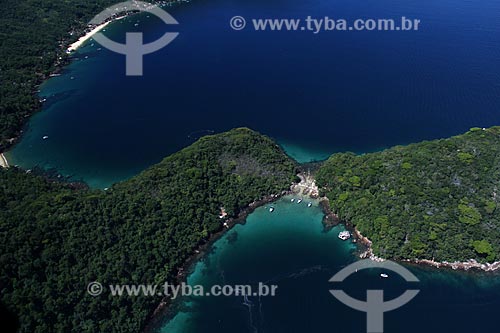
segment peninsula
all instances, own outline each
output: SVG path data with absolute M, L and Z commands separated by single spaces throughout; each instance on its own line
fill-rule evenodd
M 64 183 L 54 183 L 16 168 L 0 168 L 0 218 L 1 222 L 0 249 L 5 255 L 0 258 L 0 282 L 3 286 L 2 301 L 19 313 L 24 332 L 40 328 L 67 331 L 84 329 L 80 325 L 100 325 L 100 330 L 113 331 L 113 326 L 136 332 L 142 329 L 161 301 L 155 298 L 121 299 L 117 304 L 106 298 L 78 298 L 88 281 L 107 281 L 119 277 L 127 281 L 175 281 L 179 270 L 199 247 L 224 228 L 227 220 L 235 218 L 249 206 L 267 197 L 277 198 L 291 189 L 304 195 L 327 195 L 332 211 L 342 220 L 352 225 L 372 242 L 371 250 L 377 257 L 447 266 L 445 262 L 466 261 L 478 269 L 499 257 L 500 222 L 497 199 L 500 147 L 500 126 L 488 129 L 475 128 L 464 134 L 452 138 L 396 147 L 380 152 L 363 155 L 345 153 L 335 154 L 319 168 L 315 178 L 304 172 L 298 179 L 299 166 L 270 139 L 246 128 L 236 129 L 226 133 L 207 136 L 129 180 L 113 185 L 108 191 L 76 189 Z M 69 307 L 73 311 L 54 322 L 43 319 L 65 313 Z M 15 280 L 33 288 L 19 288 Z M 84 319 L 77 322 L 70 320 L 74 315 Z M 29 306 L 41 301 L 44 307 Z
M 328 197 L 332 211 L 342 220 L 350 223 L 364 236 L 370 240 L 373 253 L 376 257 L 399 260 L 408 260 L 423 263 L 435 263 L 434 266 L 445 266 L 463 268 L 474 267 L 491 270 L 499 265 L 487 266 L 500 258 L 500 216 L 498 191 L 500 187 L 500 127 L 488 128 L 473 128 L 465 134 L 449 138 L 396 147 L 379 152 L 361 155 L 349 153 L 335 154 L 322 165 L 316 176 L 317 183 L 322 193 Z
M 225 221 L 237 217 L 247 206 L 272 194 L 277 198 L 296 180 L 297 166 L 272 140 L 248 129 L 240 128 L 229 132 L 202 138 L 192 145 L 166 158 L 161 162 L 129 180 L 113 185 L 108 191 L 76 189 L 65 183 L 55 183 L 16 168 L 0 169 L 0 269 L 1 301 L 19 316 L 23 332 L 44 331 L 140 332 L 161 300 L 154 297 L 125 298 L 81 297 L 89 281 L 113 282 L 118 278 L 131 283 L 143 281 L 160 284 L 166 281 L 176 281 L 178 271 L 201 244 L 208 242 L 212 235 L 224 229 Z M 220 219 L 221 206 L 226 215 Z

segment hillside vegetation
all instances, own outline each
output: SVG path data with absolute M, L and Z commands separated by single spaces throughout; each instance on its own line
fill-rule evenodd
M 38 85 L 60 66 L 66 63 L 68 59 L 63 46 L 78 39 L 93 17 L 107 7 L 122 1 L 116 0 L 24 0 L 8 1 L 1 1 L 0 21 L 0 152 L 6 149 L 13 141 L 20 131 L 30 115 L 41 107 L 37 95 Z
M 385 258 L 406 259 L 434 259 L 440 261 L 475 259 L 482 262 L 500 260 L 500 211 L 498 207 L 500 183 L 500 127 L 485 129 L 474 128 L 465 134 L 450 138 L 396 147 L 383 151 L 359 156 L 347 153 L 333 155 L 318 171 L 317 183 L 330 200 L 331 207 L 340 218 L 354 224 L 362 234 L 372 240 L 374 253 Z
M 139 332 L 162 298 L 156 297 L 112 297 L 105 292 L 97 297 L 88 296 L 86 289 L 89 282 L 98 281 L 104 284 L 161 284 L 175 281 L 177 271 L 199 244 L 207 241 L 211 235 L 223 228 L 219 215 L 223 206 L 231 218 L 249 204 L 267 195 L 287 190 L 296 176 L 296 166 L 272 140 L 248 129 L 237 129 L 226 133 L 203 138 L 191 146 L 173 155 L 128 181 L 115 185 L 107 191 L 93 190 L 74 190 L 63 184 L 48 182 L 44 179 L 15 169 L 0 170 L 0 295 L 2 303 L 19 316 L 22 327 L 21 332 Z

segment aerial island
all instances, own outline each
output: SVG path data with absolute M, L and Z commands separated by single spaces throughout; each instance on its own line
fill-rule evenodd
M 20 314 L 24 329 L 31 332 L 36 326 L 67 331 L 79 325 L 106 331 L 117 325 L 132 330 L 140 330 L 158 304 L 154 298 L 125 299 L 83 298 L 78 296 L 88 281 L 100 280 L 104 281 L 119 277 L 125 281 L 164 281 L 177 279 L 179 270 L 195 251 L 223 229 L 226 222 L 238 218 L 249 206 L 275 199 L 287 192 L 298 179 L 299 165 L 285 154 L 279 146 L 269 138 L 247 128 L 238 128 L 225 133 L 207 136 L 129 180 L 116 184 L 106 191 L 76 188 L 67 184 L 53 182 L 15 168 L 1 169 L 0 174 L 0 229 L 2 302 L 11 306 Z M 395 147 L 384 151 L 359 156 L 347 153 L 335 154 L 320 166 L 316 176 L 321 193 L 326 194 L 332 211 L 342 220 L 351 224 L 370 240 L 373 252 L 378 257 L 400 260 L 459 261 L 474 260 L 478 263 L 492 263 L 499 254 L 499 225 L 497 204 L 500 127 L 486 129 L 477 128 L 453 138 Z M 82 316 L 89 320 L 74 320 Z
M 229 226 L 241 220 L 250 209 L 280 197 L 303 180 L 314 180 L 329 212 L 348 225 L 367 246 L 371 257 L 463 268 L 475 267 L 490 270 L 498 268 L 500 257 L 500 211 L 498 207 L 500 183 L 500 127 L 476 128 L 455 137 L 400 146 L 369 154 L 337 153 L 315 167 L 309 179 L 302 176 L 306 169 L 291 158 L 270 138 L 247 128 L 239 128 L 205 137 L 128 180 L 115 184 L 105 191 L 53 180 L 9 165 L 2 154 L 0 172 L 0 301 L 19 316 L 23 332 L 116 331 L 141 331 L 159 305 L 157 298 L 94 298 L 81 296 L 89 281 L 123 281 L 129 283 L 178 281 L 180 271 L 191 257 Z M 64 50 L 87 29 L 86 23 L 92 14 L 116 2 L 112 0 L 89 2 L 48 0 L 36 3 L 40 10 L 34 11 L 32 1 L 10 1 L 3 4 L 0 20 L 13 34 L 6 34 L 0 49 L 0 153 L 5 152 L 15 143 L 30 115 L 39 110 L 42 102 L 37 97 L 38 86 L 69 61 Z

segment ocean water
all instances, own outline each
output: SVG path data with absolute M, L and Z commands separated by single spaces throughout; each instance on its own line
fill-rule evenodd
M 167 29 L 180 32 L 179 37 L 161 51 L 144 57 L 144 77 L 125 77 L 124 58 L 90 42 L 77 53 L 74 61 L 61 76 L 50 80 L 42 86 L 41 95 L 48 99 L 43 111 L 32 118 L 21 141 L 8 155 L 10 162 L 27 168 L 38 166 L 55 169 L 76 179 L 82 179 L 95 187 L 103 187 L 131 176 L 192 142 L 203 134 L 223 131 L 236 127 L 247 126 L 275 138 L 299 161 L 322 159 L 332 152 L 345 151 L 366 152 L 394 145 L 459 134 L 474 126 L 498 125 L 500 117 L 500 19 L 500 2 L 493 0 L 472 1 L 468 0 L 383 0 L 349 1 L 310 0 L 272 1 L 197 0 L 168 9 L 180 24 L 166 28 L 160 20 L 143 14 L 124 19 L 109 26 L 106 33 L 115 40 L 123 42 L 126 31 L 144 31 L 146 41 L 154 40 Z M 420 30 L 407 32 L 292 32 L 232 30 L 228 22 L 237 14 L 249 20 L 255 18 L 346 18 L 416 18 L 422 21 Z
M 202 285 L 207 290 L 214 285 L 250 285 L 254 287 L 260 282 L 270 285 L 277 285 L 276 296 L 250 297 L 246 300 L 241 296 L 219 297 L 188 297 L 177 300 L 173 306 L 174 312 L 166 317 L 157 331 L 164 333 L 219 332 L 332 332 L 361 333 L 366 332 L 366 315 L 341 304 L 328 291 L 339 286 L 328 282 L 331 277 L 341 269 L 356 260 L 355 254 L 356 246 L 350 241 L 340 241 L 336 235 L 344 228 L 340 225 L 325 233 L 322 223 L 323 212 L 315 205 L 307 209 L 306 202 L 299 204 L 290 202 L 288 196 L 272 204 L 276 211 L 270 213 L 267 206 L 259 208 L 249 216 L 245 225 L 237 225 L 216 242 L 202 260 L 193 267 L 187 281 L 191 286 Z M 497 324 L 495 320 L 500 304 L 500 275 L 494 274 L 457 272 L 412 266 L 406 266 L 421 280 L 416 285 L 407 283 L 396 274 L 389 273 L 389 278 L 381 279 L 378 270 L 359 271 L 344 281 L 340 287 L 353 297 L 365 301 L 367 289 L 383 289 L 385 301 L 397 297 L 407 289 L 419 289 L 420 293 L 409 303 L 402 308 L 384 314 L 384 331 L 388 333 L 497 332 Z

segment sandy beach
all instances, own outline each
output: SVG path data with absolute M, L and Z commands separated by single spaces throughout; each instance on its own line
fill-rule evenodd
M 87 41 L 93 37 L 94 35 L 102 30 L 109 24 L 112 22 L 117 21 L 124 18 L 128 16 L 129 15 L 122 15 L 111 20 L 103 23 L 94 27 L 83 36 L 79 38 L 76 42 L 72 43 L 67 49 L 66 53 L 70 53 L 75 51 Z
M 4 154 L 2 154 L 4 153 L 0 154 L 0 166 L 5 168 L 9 167 L 8 161 L 7 160 Z
M 98 32 L 105 28 L 111 21 L 109 21 L 94 27 L 91 31 L 87 32 L 84 36 L 81 37 L 75 42 L 70 45 L 67 50 L 67 54 L 75 51 L 93 36 Z
M 300 179 L 300 182 L 291 186 L 291 191 L 296 194 L 308 196 L 312 198 L 318 198 L 319 196 L 319 190 L 316 184 L 314 179 L 309 172 L 305 173 L 300 173 L 297 175 Z

